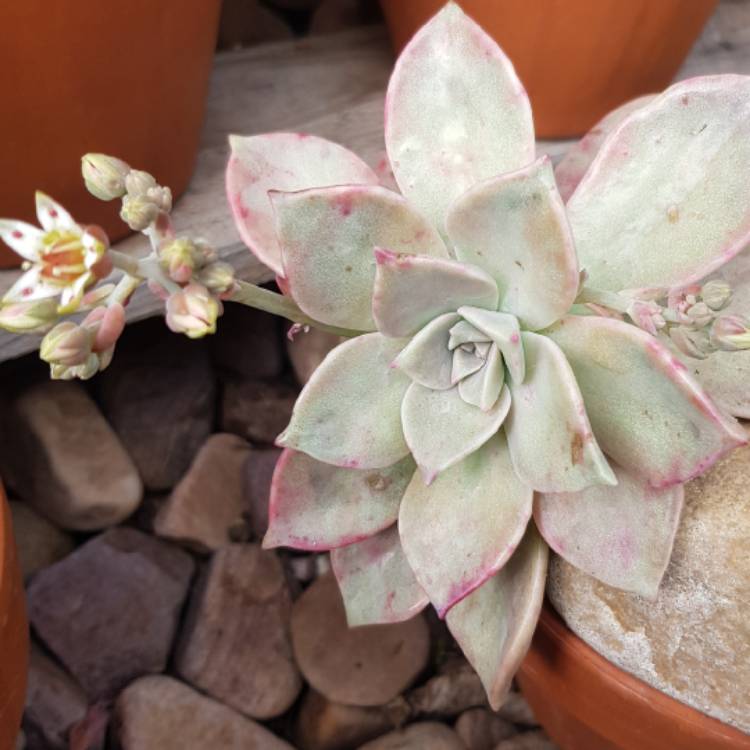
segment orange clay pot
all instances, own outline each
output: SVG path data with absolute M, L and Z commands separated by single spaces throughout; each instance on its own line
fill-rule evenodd
M 25 699 L 28 663 L 29 639 L 26 616 L 24 591 L 13 538 L 9 508 L 0 484 L 0 750 L 10 750 L 14 747 L 20 725 Z
M 569 629 L 546 602 L 530 650 L 517 676 L 522 691 L 546 731 L 561 750 L 750 750 L 750 736 L 677 701 L 618 668 L 600 655 Z
M 531 98 L 537 136 L 551 138 L 581 135 L 610 110 L 633 97 L 663 89 L 670 81 L 717 4 L 716 0 L 459 0 L 461 7 L 498 41 L 513 63 Z M 400 50 L 418 28 L 444 5 L 445 0 L 380 0 L 395 47 Z
M 34 222 L 34 189 L 41 189 L 60 201 L 80 222 L 102 224 L 113 240 L 126 235 L 129 230 L 118 218 L 119 200 L 104 204 L 86 193 L 80 173 L 80 157 L 87 152 L 107 152 L 150 172 L 177 194 L 184 191 L 191 175 L 198 144 L 222 0 L 128 0 L 122 3 L 99 0 L 23 0 L 0 3 L 0 57 L 4 84 L 0 137 L 0 217 L 18 218 Z M 18 258 L 0 243 L 0 267 L 18 265 Z

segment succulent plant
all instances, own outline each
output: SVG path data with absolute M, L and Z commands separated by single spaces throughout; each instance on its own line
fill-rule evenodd
M 266 545 L 330 552 L 351 626 L 405 620 L 432 603 L 481 677 L 493 707 L 499 705 L 528 646 L 542 605 L 549 548 L 604 583 L 654 598 L 669 560 L 683 504 L 683 485 L 748 438 L 736 417 L 750 418 L 750 266 L 743 250 L 750 241 L 750 77 L 727 75 L 692 79 L 624 105 L 604 118 L 554 169 L 547 157 L 536 158 L 530 100 L 503 51 L 451 2 L 403 49 L 387 89 L 385 127 L 386 149 L 400 193 L 387 189 L 368 165 L 342 146 L 309 134 L 279 133 L 232 138 L 226 191 L 239 232 L 252 251 L 275 272 L 283 295 L 240 281 L 204 240 L 174 235 L 171 192 L 150 176 L 109 155 L 84 156 L 83 175 L 90 192 L 104 200 L 122 200 L 121 218 L 150 239 L 152 254 L 139 260 L 110 249 L 98 231 L 83 228 L 47 196 L 39 196 L 41 230 L 15 221 L 0 221 L 0 236 L 30 261 L 30 270 L 0 303 L 0 325 L 16 332 L 49 331 L 40 348 L 54 378 L 88 378 L 108 365 L 125 321 L 124 305 L 143 282 L 164 301 L 168 327 L 195 339 L 214 331 L 225 300 L 258 307 L 294 320 L 294 331 L 311 325 L 348 338 L 328 355 L 303 389 L 279 444 L 285 447 L 273 477 Z M 90 288 L 113 267 L 123 273 L 118 283 Z M 75 309 L 90 311 L 81 323 L 57 320 Z
M 542 601 L 549 548 L 607 584 L 653 598 L 667 565 L 683 501 L 683 485 L 748 438 L 730 412 L 750 417 L 747 407 L 717 406 L 683 361 L 700 344 L 708 362 L 743 339 L 742 322 L 719 315 L 730 299 L 729 285 L 701 281 L 739 253 L 750 239 L 750 206 L 745 179 L 750 160 L 750 79 L 736 75 L 692 79 L 615 111 L 560 164 L 557 179 L 547 157 L 536 158 L 531 108 L 525 91 L 501 49 L 454 4 L 449 4 L 404 48 L 388 86 L 385 117 L 386 148 L 401 195 L 384 188 L 366 164 L 341 146 L 304 134 L 279 133 L 232 138 L 226 190 L 239 231 L 253 252 L 277 273 L 283 290 L 312 321 L 349 332 L 350 338 L 331 352 L 305 386 L 278 444 L 286 448 L 274 474 L 266 545 L 330 551 L 351 626 L 406 620 L 431 602 L 481 677 L 493 705 L 499 705 L 530 642 Z M 720 382 L 716 391 L 731 395 L 733 384 Z

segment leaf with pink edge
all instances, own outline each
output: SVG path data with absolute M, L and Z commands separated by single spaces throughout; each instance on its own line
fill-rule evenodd
M 548 561 L 548 547 L 541 538 L 533 524 L 529 524 L 526 533 L 517 550 L 502 569 L 448 612 L 446 619 L 449 628 L 470 663 L 479 675 L 493 710 L 498 710 L 506 698 L 513 678 L 528 650 L 540 613 L 544 595 Z
M 562 349 L 576 377 L 594 433 L 603 451 L 623 467 L 646 478 L 653 488 L 662 488 L 684 482 L 706 471 L 724 454 L 747 441 L 746 433 L 736 420 L 721 413 L 701 387 L 688 373 L 686 367 L 652 336 L 631 325 L 612 319 L 598 317 L 570 316 L 545 333 Z
M 276 216 L 276 223 L 284 270 L 290 293 L 301 309 L 314 319 L 330 325 L 360 330 L 373 330 L 372 301 L 376 262 L 373 251 L 375 247 L 385 245 L 397 252 L 447 258 L 448 253 L 438 233 L 399 195 L 379 186 L 353 186 L 347 185 L 306 190 L 293 193 L 271 192 L 270 197 Z
M 289 191 L 341 184 L 378 184 L 377 175 L 357 156 L 342 146 L 315 136 L 296 133 L 271 133 L 246 137 L 232 135 L 229 139 L 231 154 L 226 173 L 226 192 L 235 223 L 242 239 L 258 258 L 278 274 L 283 274 L 281 254 L 276 235 L 274 216 L 268 194 L 270 190 Z
M 581 394 L 570 366 L 560 348 L 547 337 L 525 331 L 522 336 L 527 368 L 526 378 L 522 383 L 510 382 L 511 406 L 505 427 L 514 468 L 520 479 L 538 492 L 574 492 L 596 484 L 614 485 L 617 481 L 593 434 Z
M 427 486 L 419 475 L 415 474 L 403 497 L 399 513 L 399 530 L 404 551 L 417 579 L 441 617 L 451 608 L 498 571 L 512 555 L 523 535 L 531 515 L 533 491 L 519 480 L 512 467 L 505 438 L 502 434 L 497 434 L 465 459 L 440 475 L 431 485 Z
M 405 439 L 426 483 L 430 485 L 437 475 L 459 462 L 482 446 L 499 430 L 510 408 L 510 394 L 505 386 L 493 407 L 486 412 L 464 401 L 457 386 L 447 390 L 433 390 L 413 382 L 407 391 L 402 404 L 402 422 Z
M 369 470 L 343 468 L 323 463 L 301 452 L 285 450 L 277 463 L 272 482 L 269 504 L 269 527 L 263 542 L 265 548 L 284 546 L 308 550 L 325 550 L 357 542 L 386 528 L 396 520 L 402 496 L 415 471 L 415 463 L 408 457 L 389 467 Z
M 446 223 L 448 235 L 459 260 L 475 264 L 489 273 L 496 280 L 500 293 L 500 310 L 515 315 L 526 329 L 537 330 L 552 324 L 570 309 L 577 294 L 579 283 L 579 270 L 573 240 L 548 157 L 544 156 L 533 163 L 515 172 L 493 177 L 471 188 L 457 199 L 451 207 Z
M 390 466 L 409 454 L 409 450 L 404 439 L 401 423 L 401 402 L 411 382 L 405 374 L 389 365 L 406 342 L 385 338 L 377 332 L 356 337 L 339 345 L 328 354 L 304 387 L 295 405 L 289 425 L 277 440 L 277 444 L 303 452 L 323 462 L 349 468 L 372 469 Z
M 389 83 L 386 101 L 385 136 L 388 154 L 396 180 L 403 194 L 424 212 L 429 219 L 442 230 L 448 208 L 453 199 L 481 180 L 519 168 L 534 159 L 535 145 L 531 110 L 526 92 L 518 79 L 511 63 L 496 43 L 454 3 L 449 3 L 415 35 L 400 55 Z
M 591 287 L 608 290 L 671 288 L 699 280 L 741 251 L 750 242 L 750 194 L 747 189 L 747 175 L 750 170 L 750 76 L 720 75 L 687 80 L 673 86 L 649 104 L 630 114 L 603 144 L 593 163 L 569 200 L 567 208 L 581 266 L 587 270 Z
M 419 584 L 404 554 L 396 524 L 389 528 L 360 542 L 336 549 L 331 552 L 331 564 L 343 598 L 349 627 L 400 622 L 411 618 L 427 606 L 429 599 Z
M 569 199 L 584 176 L 606 138 L 633 112 L 651 102 L 658 95 L 648 94 L 629 101 L 616 108 L 607 114 L 595 125 L 576 143 L 572 145 L 555 167 L 554 172 L 561 197 L 565 202 Z
M 683 505 L 684 485 L 677 485 L 661 490 L 653 489 L 640 477 L 615 465 L 614 470 L 618 480 L 617 486 L 595 486 L 580 492 L 538 495 L 535 500 L 534 515 L 538 529 L 551 548 L 573 565 L 606 584 L 654 599 L 669 561 Z
M 372 311 L 378 330 L 386 336 L 401 337 L 413 335 L 436 317 L 444 313 L 455 312 L 462 304 L 495 310 L 498 302 L 497 285 L 489 275 L 478 267 L 449 260 L 421 255 L 401 255 L 378 247 L 375 253 L 377 264 L 372 302 Z

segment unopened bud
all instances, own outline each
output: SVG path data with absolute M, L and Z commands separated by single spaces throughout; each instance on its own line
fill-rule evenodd
M 689 307 L 685 313 L 688 320 L 687 324 L 696 329 L 702 329 L 709 325 L 714 320 L 715 315 L 711 308 L 704 302 L 697 302 Z
M 706 329 L 695 330 L 677 326 L 671 329 L 669 333 L 670 338 L 676 347 L 684 354 L 690 357 L 701 360 L 707 358 L 714 350 L 708 333 Z
M 211 295 L 205 287 L 195 283 L 191 283 L 182 289 L 174 293 L 169 297 L 166 307 L 167 312 L 166 321 L 169 328 L 175 332 L 184 333 L 191 338 L 200 338 L 208 334 L 215 333 L 217 317 L 222 313 L 221 303 Z
M 732 291 L 731 286 L 725 281 L 716 279 L 708 282 L 701 288 L 701 296 L 704 303 L 713 311 L 719 311 L 726 307 L 732 296 Z
M 133 197 L 126 195 L 123 199 L 122 208 L 120 214 L 122 219 L 129 227 L 135 231 L 143 231 L 154 222 L 159 213 L 158 207 L 153 203 L 139 197 Z
M 24 333 L 41 332 L 49 328 L 58 318 L 57 310 L 58 304 L 56 298 L 47 298 L 38 300 L 11 302 L 0 306 L 0 327 L 14 333 Z
M 169 213 L 172 208 L 172 195 L 171 190 L 167 187 L 157 186 L 148 190 L 147 190 L 144 197 L 154 204 L 161 212 Z
M 189 281 L 200 260 L 195 245 L 189 238 L 178 238 L 168 242 L 159 249 L 159 256 L 160 264 L 172 279 L 179 283 L 185 283 Z
M 218 261 L 205 266 L 196 276 L 196 280 L 203 285 L 211 292 L 216 295 L 222 295 L 231 291 L 235 285 L 235 273 L 233 268 L 229 263 Z
M 658 330 L 662 329 L 666 325 L 662 308 L 656 303 L 652 301 L 642 300 L 635 299 L 627 306 L 627 313 L 636 325 L 652 335 L 656 335 Z
M 157 187 L 156 179 L 150 174 L 141 170 L 131 170 L 125 179 L 125 186 L 127 193 L 130 197 L 143 197 L 149 189 Z
M 94 333 L 71 321 L 65 321 L 55 326 L 43 339 L 40 348 L 40 358 L 52 365 L 76 366 L 85 363 L 91 352 L 94 339 Z
M 728 315 L 720 317 L 716 320 L 712 328 L 711 335 L 711 339 L 715 347 L 724 351 L 737 351 L 746 349 L 750 349 L 750 321 L 743 316 L 735 315 Z
M 117 158 L 103 154 L 86 154 L 82 159 L 82 173 L 87 190 L 97 198 L 107 201 L 124 196 L 126 192 L 125 180 L 131 170 L 128 164 Z

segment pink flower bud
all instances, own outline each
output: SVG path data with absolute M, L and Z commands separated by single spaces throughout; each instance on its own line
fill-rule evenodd
M 215 332 L 217 318 L 222 312 L 221 303 L 211 295 L 205 287 L 195 283 L 191 283 L 184 288 L 174 293 L 169 297 L 166 307 L 167 312 L 166 321 L 169 328 L 175 332 L 184 333 L 191 338 L 199 338 Z
M 716 348 L 726 351 L 737 351 L 746 349 L 750 349 L 750 321 L 743 316 L 735 315 L 728 315 L 720 317 L 716 320 L 712 328 L 711 337 L 712 342 Z
M 52 365 L 74 366 L 83 364 L 91 354 L 94 337 L 94 333 L 88 329 L 71 321 L 65 321 L 54 327 L 43 339 L 40 348 L 40 358 Z

